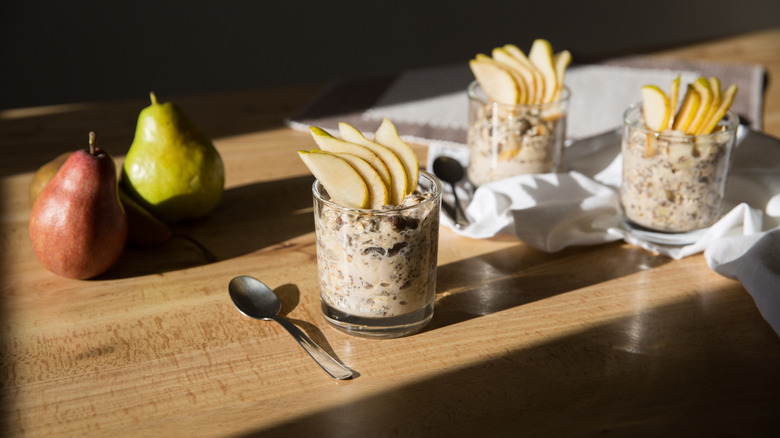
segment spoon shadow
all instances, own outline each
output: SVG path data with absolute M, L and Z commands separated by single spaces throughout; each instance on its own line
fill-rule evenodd
M 294 310 L 298 305 L 300 301 L 300 291 L 297 285 L 293 284 L 283 284 L 272 290 L 281 301 L 281 309 L 278 315 L 285 318 L 299 327 L 316 343 L 331 356 L 340 362 L 344 363 L 336 353 L 320 328 L 314 324 L 307 321 L 289 317 L 288 314 Z M 349 368 L 353 373 L 353 379 L 360 375 L 355 370 L 350 367 Z

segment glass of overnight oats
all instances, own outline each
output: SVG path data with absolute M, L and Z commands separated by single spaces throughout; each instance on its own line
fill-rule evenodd
M 675 115 L 676 99 L 663 103 L 663 93 L 658 90 L 643 90 L 643 101 L 630 106 L 625 112 L 621 149 L 623 162 L 620 203 L 627 227 L 638 236 L 655 243 L 677 245 L 693 243 L 721 217 L 727 180 L 739 119 L 736 114 L 728 110 L 737 88 L 730 88 L 724 93 L 719 88 L 719 82 L 709 84 L 709 90 L 701 89 L 702 96 L 692 97 L 696 92 L 694 87 L 689 87 L 679 112 Z M 710 127 L 704 127 L 708 122 L 696 119 L 707 118 L 708 111 Z M 665 117 L 660 108 L 667 105 Z M 704 82 L 697 81 L 700 87 L 705 87 Z M 647 125 L 660 124 L 653 129 Z M 660 103 L 652 103 L 657 96 Z M 669 96 L 677 94 L 676 90 Z
M 417 188 L 404 198 L 400 205 L 388 205 L 379 209 L 359 209 L 347 208 L 330 201 L 327 193 L 317 180 L 313 186 L 315 226 L 320 293 L 323 313 L 327 321 L 337 328 L 354 335 L 379 338 L 389 338 L 403 336 L 420 331 L 433 316 L 436 279 L 441 183 L 426 171 L 420 171 Z
M 570 92 L 564 85 L 565 71 L 572 59 L 570 52 L 565 50 L 553 54 L 551 43 L 543 39 L 535 39 L 527 55 L 515 45 L 510 44 L 493 48 L 491 55 L 477 54 L 468 64 L 476 79 L 467 87 L 468 101 L 468 120 L 467 143 L 469 149 L 468 180 L 476 186 L 519 175 L 558 172 L 561 167 Z
M 550 103 L 514 105 L 502 104 L 489 100 L 475 80 L 468 88 L 469 104 L 469 126 L 467 134 L 467 142 L 469 150 L 468 178 L 471 183 L 477 186 L 494 181 L 518 175 L 556 172 L 560 170 L 563 149 L 566 132 L 566 117 L 569 93 L 565 88 L 559 100 Z
M 338 329 L 353 335 L 376 338 L 392 338 L 412 334 L 422 329 L 433 317 L 437 267 L 439 221 L 442 187 L 440 181 L 430 173 L 420 169 L 416 154 L 399 136 L 395 126 L 385 118 L 370 140 L 355 128 L 345 123 L 339 123 L 340 139 L 317 127 L 311 128 L 313 138 L 320 149 L 299 150 L 298 154 L 316 178 L 312 188 L 313 195 L 319 286 L 322 310 L 326 321 Z

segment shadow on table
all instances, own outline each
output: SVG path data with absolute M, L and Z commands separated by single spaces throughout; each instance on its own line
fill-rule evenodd
M 174 237 L 164 244 L 147 248 L 127 248 L 117 264 L 97 279 L 122 278 L 159 273 L 188 268 L 233 258 L 283 242 L 287 240 L 313 231 L 311 183 L 315 180 L 311 175 L 296 178 L 245 185 L 226 190 L 220 204 L 216 210 L 203 219 L 174 224 Z
M 438 267 L 436 309 L 432 321 L 424 331 L 433 330 L 496 312 L 607 281 L 668 263 L 672 259 L 620 243 L 610 243 L 605 245 L 572 247 L 553 254 L 544 252 L 522 244 L 510 248 Z M 571 257 L 578 257 L 576 268 L 572 269 Z M 591 252 L 593 256 L 582 256 Z M 486 282 L 479 279 L 491 278 Z
M 716 289 L 706 293 L 722 297 L 714 302 L 701 303 L 702 296 L 691 297 L 626 317 L 604 322 L 584 330 L 504 354 L 426 379 L 404 384 L 263 430 L 247 433 L 242 437 L 305 436 L 371 437 L 388 436 L 555 436 L 772 436 L 777 430 L 776 407 L 770 401 L 780 398 L 779 348 L 770 353 L 772 360 L 754 361 L 745 342 L 761 345 L 778 345 L 776 336 L 744 295 Z M 726 331 L 710 332 L 714 320 L 734 325 L 733 318 L 749 319 L 751 326 L 760 328 L 747 334 Z M 348 384 L 332 390 L 347 397 L 351 389 Z M 708 351 L 701 351 L 701 343 L 708 337 L 717 337 L 718 341 L 706 340 Z M 711 364 L 711 357 L 727 358 L 727 363 Z M 515 336 L 502 331 L 496 337 Z

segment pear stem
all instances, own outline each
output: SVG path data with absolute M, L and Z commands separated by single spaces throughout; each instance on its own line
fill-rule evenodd
M 151 103 L 154 105 L 158 104 L 157 98 L 155 93 L 154 92 L 150 92 L 150 95 Z
M 92 155 L 96 155 L 96 151 L 95 142 L 96 136 L 94 132 L 90 130 L 89 137 L 89 153 Z

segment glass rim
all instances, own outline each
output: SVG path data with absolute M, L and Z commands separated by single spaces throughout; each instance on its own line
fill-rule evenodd
M 481 90 L 481 86 L 477 80 L 473 80 L 467 87 L 467 94 L 470 99 L 475 100 L 483 104 L 488 105 L 488 104 L 508 108 L 516 108 L 520 107 L 525 108 L 538 108 L 543 109 L 551 106 L 555 106 L 568 102 L 571 96 L 570 90 L 565 84 L 563 88 L 561 96 L 559 99 L 549 102 L 533 104 L 510 104 L 498 102 L 489 99 L 487 96 L 483 97 L 477 94 L 477 89 Z
M 433 184 L 433 196 L 417 204 L 406 206 L 394 206 L 384 209 L 359 208 L 347 207 L 340 205 L 328 199 L 325 199 L 319 189 L 321 185 L 318 179 L 315 179 L 311 187 L 314 198 L 331 208 L 337 209 L 349 213 L 365 215 L 382 215 L 395 214 L 399 212 L 408 211 L 433 202 L 437 202 L 441 197 L 443 189 L 441 181 L 429 171 L 423 169 L 419 169 L 419 176 L 428 178 Z
M 629 126 L 634 129 L 646 134 L 652 134 L 661 137 L 690 138 L 706 138 L 710 136 L 714 136 L 721 135 L 725 132 L 732 132 L 736 133 L 738 127 L 740 123 L 740 119 L 737 113 L 729 109 L 717 126 L 726 126 L 725 131 L 714 131 L 708 134 L 686 134 L 683 136 L 673 134 L 680 131 L 675 131 L 669 130 L 658 132 L 645 127 L 641 120 L 641 117 L 637 117 L 635 121 L 631 119 L 632 112 L 636 112 L 641 115 L 641 109 L 642 101 L 638 101 L 630 105 L 623 113 L 623 124 Z M 722 120 L 727 120 L 723 124 Z

